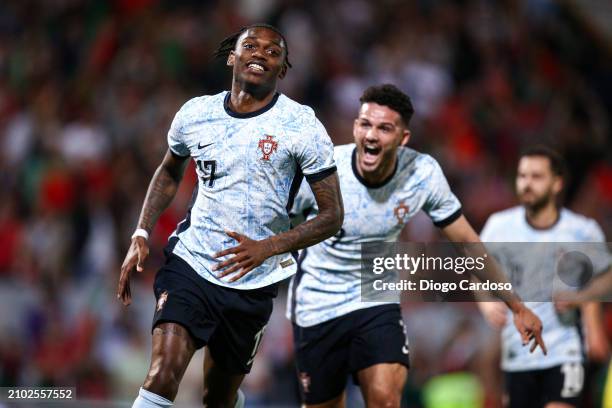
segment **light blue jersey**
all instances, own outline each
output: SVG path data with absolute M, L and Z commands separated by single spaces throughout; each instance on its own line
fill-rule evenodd
M 436 225 L 444 226 L 457 219 L 461 215 L 460 203 L 451 191 L 439 165 L 431 156 L 403 147 L 398 148 L 397 167 L 391 177 L 379 185 L 371 186 L 358 174 L 355 160 L 356 152 L 354 144 L 335 147 L 334 152 L 344 204 L 345 217 L 342 228 L 337 235 L 303 251 L 300 255 L 298 274 L 293 278 L 289 292 L 287 314 L 294 322 L 303 327 L 315 325 L 359 309 L 376 306 L 381 303 L 361 302 L 361 244 L 375 242 L 395 242 L 409 219 L 422 209 L 428 214 Z M 310 187 L 303 182 L 291 212 L 296 218 L 313 217 L 317 212 L 317 207 Z
M 225 230 L 235 231 L 257 241 L 289 230 L 288 210 L 304 176 L 309 181 L 321 179 L 334 172 L 333 145 L 325 129 L 310 107 L 301 105 L 281 94 L 277 94 L 269 105 L 255 112 L 242 114 L 231 111 L 228 105 L 230 92 L 223 92 L 217 95 L 197 97 L 188 101 L 176 114 L 168 134 L 169 149 L 175 154 L 183 157 L 190 156 L 195 160 L 198 180 L 192 203 L 187 215 L 170 238 L 169 249 L 183 259 L 206 280 L 219 285 L 239 289 L 251 289 L 263 287 L 287 278 L 296 272 L 296 264 L 290 253 L 272 257 L 236 282 L 228 283 L 229 276 L 219 280 L 211 267 L 222 260 L 213 258 L 213 254 L 238 244 L 235 240 L 226 235 Z
M 588 242 L 605 242 L 603 232 L 595 221 L 575 213 L 567 209 L 561 209 L 559 220 L 549 229 L 536 229 L 527 222 L 526 213 L 524 207 L 515 207 L 492 215 L 485 224 L 480 238 L 484 242 L 503 242 L 511 244 L 501 246 L 491 245 L 498 252 L 503 251 L 502 256 L 496 254 L 503 269 L 511 275 L 510 279 L 514 288 L 526 300 L 548 298 L 553 289 L 570 290 L 555 274 L 559 260 L 559 250 L 571 251 L 574 247 L 569 243 Z M 530 354 L 527 346 L 523 348 L 520 336 L 513 325 L 511 313 L 509 311 L 507 323 L 502 332 L 502 370 L 513 372 L 518 371 L 545 369 L 566 363 L 582 362 L 585 352 L 581 334 L 580 322 L 570 313 L 561 315 L 557 313 L 553 303 L 549 302 L 524 302 L 543 322 L 543 339 L 548 349 L 548 355 L 544 356 L 540 350 Z M 610 265 L 610 257 L 604 244 L 592 258 L 594 274 L 606 271 Z M 528 242 L 533 244 L 526 246 L 512 243 Z M 535 289 L 546 293 L 531 293 Z M 575 273 L 581 273 L 576 268 Z

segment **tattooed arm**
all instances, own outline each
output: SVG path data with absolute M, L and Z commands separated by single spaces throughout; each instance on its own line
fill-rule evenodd
M 317 181 L 309 184 L 314 194 L 319 210 L 318 215 L 312 219 L 303 223 L 291 230 L 269 238 L 272 255 L 276 255 L 294 251 L 314 245 L 336 234 L 343 224 L 344 211 L 337 173 L 333 174 L 319 181 Z
M 142 208 L 138 223 L 138 228 L 146 229 L 150 234 L 161 213 L 169 206 L 177 191 L 185 170 L 189 157 L 181 157 L 174 154 L 168 149 L 162 162 L 154 174 L 150 183 Z
M 344 211 L 337 173 L 334 173 L 321 180 L 309 183 L 314 194 L 319 210 L 318 215 L 290 230 L 260 241 L 256 241 L 235 232 L 227 231 L 228 235 L 238 241 L 238 245 L 215 254 L 217 258 L 234 253 L 234 256 L 216 265 L 213 269 L 218 270 L 226 268 L 218 277 L 222 277 L 237 272 L 230 280 L 230 283 L 240 278 L 258 266 L 269 257 L 302 249 L 316 244 L 332 236 L 339 230 L 343 223 Z
M 189 158 L 177 156 L 168 149 L 163 160 L 151 179 L 141 212 L 137 227 L 145 230 L 150 234 L 153 230 L 154 226 L 162 212 L 169 206 L 177 191 Z M 143 264 L 150 251 L 144 237 L 134 237 L 128 251 L 121 268 L 121 272 L 116 296 L 127 306 L 131 303 L 131 295 L 129 277 L 135 267 L 140 273 L 143 269 Z

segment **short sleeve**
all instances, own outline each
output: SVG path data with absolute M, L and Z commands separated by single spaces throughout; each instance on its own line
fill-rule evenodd
M 435 159 L 428 156 L 431 171 L 426 181 L 426 191 L 428 191 L 428 195 L 424 205 L 423 209 L 437 227 L 443 228 L 451 224 L 461 216 L 461 205 L 457 197 L 453 194 L 440 166 Z
M 186 119 L 186 111 L 187 111 L 191 101 L 187 101 L 176 114 L 171 124 L 167 137 L 169 149 L 176 155 L 182 157 L 190 156 L 190 151 L 184 140 L 184 130 Z
M 589 219 L 589 227 L 587 228 L 588 234 L 588 241 L 590 242 L 594 242 L 605 243 L 605 236 L 602 229 L 596 221 L 592 219 Z
M 484 242 L 489 242 L 493 240 L 495 240 L 493 230 L 494 232 L 494 217 L 496 216 L 490 216 L 487 220 L 481 232 L 480 237 L 481 241 Z
M 333 144 L 326 130 L 320 121 L 315 116 L 311 109 L 305 118 L 301 135 L 296 142 L 294 152 L 302 172 L 308 182 L 320 180 L 335 172 L 336 168 L 333 154 L 334 152 Z
M 594 243 L 588 245 L 588 255 L 593 266 L 593 270 L 597 274 L 605 272 L 612 266 L 612 256 L 605 241 L 605 236 L 601 228 L 596 221 L 590 220 L 588 229 L 587 227 L 588 235 L 588 241 Z

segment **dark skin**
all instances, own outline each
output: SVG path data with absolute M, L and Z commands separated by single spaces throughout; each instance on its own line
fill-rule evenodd
M 220 257 L 233 254 L 234 256 L 216 265 L 213 269 L 217 270 L 227 268 L 218 276 L 222 277 L 235 273 L 229 281 L 232 282 L 237 280 L 254 269 L 270 256 L 291 252 L 311 246 L 331 236 L 341 228 L 343 216 L 343 208 L 336 208 L 336 204 L 342 206 L 342 201 L 337 174 L 335 173 L 321 180 L 310 184 L 320 210 L 319 214 L 314 218 L 288 231 L 261 241 L 256 241 L 237 233 L 227 231 L 228 235 L 235 239 L 240 244 L 236 246 L 217 253 L 215 257 Z M 320 206 L 319 202 L 326 206 L 325 212 Z
M 237 241 L 238 245 L 216 254 L 217 257 L 233 254 L 229 259 L 222 262 L 223 276 L 237 272 L 230 280 L 235 281 L 262 264 L 268 257 L 301 249 L 319 242 L 335 234 L 343 223 L 343 208 L 337 173 L 311 184 L 320 211 L 317 217 L 292 230 L 258 241 L 232 231 L 227 231 L 228 235 Z M 254 112 L 267 105 L 275 95 L 278 79 L 283 78 L 286 72 L 286 46 L 281 36 L 272 30 L 261 27 L 247 29 L 238 39 L 235 48 L 229 55 L 227 64 L 234 69 L 230 99 L 230 109 L 241 113 Z M 170 400 L 175 399 L 179 384 L 195 350 L 193 339 L 184 327 L 175 323 L 161 323 L 154 329 L 151 365 L 143 388 Z M 182 179 L 189 158 L 178 157 L 168 150 L 150 183 L 137 226 L 151 233 L 159 217 L 172 201 Z M 207 347 L 204 368 L 204 406 L 219 407 L 233 407 L 236 400 L 236 393 L 245 374 L 227 373 L 215 363 Z M 116 295 L 126 306 L 131 303 L 130 276 L 134 269 L 142 273 L 149 250 L 146 240 L 136 236 L 132 241 L 122 266 Z

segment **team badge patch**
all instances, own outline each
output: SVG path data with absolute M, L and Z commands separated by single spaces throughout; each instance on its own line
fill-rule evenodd
M 278 143 L 272 139 L 275 137 L 271 135 L 265 135 L 265 139 L 261 139 L 259 142 L 258 147 L 262 152 L 263 156 L 260 158 L 263 160 L 270 161 L 270 155 L 276 151 Z
M 404 203 L 403 199 L 394 209 L 394 214 L 398 221 L 398 224 L 403 224 L 406 222 L 406 218 L 409 212 L 409 207 Z
M 302 389 L 304 393 L 309 393 L 309 389 L 311 381 L 310 377 L 307 373 L 303 372 L 299 372 L 299 379 Z
M 161 310 L 166 302 L 168 297 L 168 292 L 166 291 L 164 291 L 160 296 L 157 303 L 156 312 L 162 311 Z

